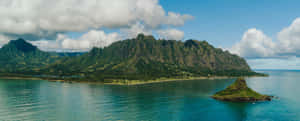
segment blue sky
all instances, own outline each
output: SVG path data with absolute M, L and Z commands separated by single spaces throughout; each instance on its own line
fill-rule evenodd
M 288 26 L 298 17 L 300 17 L 300 1 L 296 0 L 193 0 L 185 1 L 163 0 L 159 2 L 168 10 L 172 10 L 176 12 L 192 14 L 195 17 L 194 20 L 187 22 L 183 27 L 179 28 L 185 32 L 185 38 L 194 38 L 200 40 L 206 40 L 217 47 L 230 48 L 241 40 L 243 35 L 248 29 L 253 28 L 261 30 L 275 42 L 277 41 L 277 34 L 283 29 Z M 252 58 L 246 58 L 251 67 L 255 69 L 300 69 L 300 59 L 294 56 L 289 57 L 273 58 L 266 57 Z
M 160 3 L 164 6 L 166 10 L 171 10 L 177 12 L 190 14 L 194 16 L 194 20 L 187 22 L 181 29 L 186 32 L 185 38 L 193 38 L 203 40 L 207 40 L 214 45 L 228 48 L 232 46 L 236 42 L 240 41 L 244 32 L 248 29 L 254 27 L 263 30 L 268 36 L 272 37 L 276 37 L 277 32 L 286 27 L 295 19 L 300 16 L 300 1 L 298 0 L 189 0 L 185 1 L 175 0 L 161 0 Z
M 0 47 L 8 42 L 12 39 L 23 38 L 45 51 L 87 51 L 94 47 L 103 47 L 108 46 L 112 43 L 123 39 L 135 37 L 138 33 L 151 34 L 158 38 L 171 39 L 182 41 L 188 39 L 205 40 L 215 46 L 239 55 L 245 58 L 253 69 L 300 69 L 300 48 L 298 48 L 300 41 L 300 0 L 186 0 L 92 0 L 34 0 L 30 1 L 10 0 L 1 0 L 0 5 Z

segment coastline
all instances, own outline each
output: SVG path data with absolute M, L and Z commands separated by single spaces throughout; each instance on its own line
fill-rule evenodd
M 113 85 L 126 85 L 124 86 L 139 85 L 157 83 L 169 82 L 176 81 L 196 80 L 202 80 L 206 79 L 210 80 L 217 79 L 230 79 L 242 77 L 248 78 L 251 77 L 266 77 L 264 76 L 235 76 L 237 77 L 231 76 L 212 76 L 210 77 L 197 77 L 179 78 L 161 78 L 154 80 L 107 80 L 103 82 L 101 81 L 87 81 L 89 80 L 83 81 L 68 80 L 58 79 L 49 79 L 33 77 L 0 77 L 0 79 L 19 79 L 36 80 L 44 80 L 52 82 L 58 82 L 75 83 L 83 83 L 96 84 Z
M 6 76 L 8 77 L 0 77 L 0 79 L 8 79 L 15 80 L 20 79 L 33 80 L 43 80 L 45 79 L 33 77 L 16 77 L 18 76 L 14 77 Z

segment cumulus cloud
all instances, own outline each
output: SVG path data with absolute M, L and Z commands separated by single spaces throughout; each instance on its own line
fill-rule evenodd
M 182 40 L 184 36 L 184 32 L 176 29 L 167 29 L 163 30 L 158 30 L 157 32 L 160 38 L 162 38 L 170 40 Z
M 74 48 L 79 49 L 89 49 L 93 47 L 98 47 L 102 48 L 107 46 L 114 42 L 119 40 L 119 36 L 117 33 L 113 33 L 107 34 L 103 31 L 100 31 L 92 30 L 83 35 L 78 39 L 74 40 L 75 39 L 65 38 L 62 40 L 62 47 L 66 49 L 70 49 Z
M 240 55 L 240 56 L 252 58 L 253 57 L 267 57 L 274 56 L 275 52 L 274 50 L 276 46 L 276 45 L 272 40 L 271 38 L 266 35 L 260 30 L 258 30 L 254 28 L 247 30 L 244 34 L 241 41 L 237 43 L 232 47 L 230 51 L 233 53 Z
M 293 21 L 293 22 L 289 27 L 285 28 L 281 31 L 278 33 L 278 37 L 279 49 L 281 49 L 281 54 L 287 54 L 300 55 L 300 47 L 299 49 L 300 41 L 300 18 L 298 18 Z
M 130 28 L 134 27 L 136 23 L 143 23 L 144 26 L 151 28 L 157 28 L 163 25 L 172 26 L 180 26 L 184 24 L 186 20 L 192 19 L 193 17 L 189 15 L 171 12 L 166 12 L 157 0 L 32 0 L 28 1 L 22 0 L 0 0 L 0 33 L 11 35 L 31 35 L 40 38 L 46 38 L 50 36 L 55 36 L 59 33 L 79 31 L 81 32 L 86 30 L 104 28 L 102 27 L 111 28 L 124 28 L 128 27 Z
M 290 57 L 295 56 L 299 57 L 300 55 L 300 47 L 299 49 L 300 41 L 300 18 L 296 18 L 292 23 L 291 25 L 281 30 L 277 35 L 276 41 L 272 41 L 272 39 L 266 35 L 260 30 L 255 29 L 250 29 L 246 32 L 244 34 L 242 40 L 234 45 L 230 50 L 231 52 L 239 55 L 245 57 L 253 58 L 258 57 L 258 58 L 263 57 L 274 58 Z
M 133 25 L 129 28 L 124 28 L 120 29 L 122 36 L 122 38 L 135 38 L 138 34 L 142 33 L 146 35 L 150 35 L 152 34 L 152 30 L 150 28 L 144 27 L 146 26 L 140 23 L 137 23 Z
M 177 13 L 172 12 L 168 12 L 168 15 L 166 19 L 165 18 L 166 22 L 165 24 L 171 25 L 180 26 L 184 25 L 185 21 L 188 20 L 193 19 L 194 17 L 190 15 L 186 14 L 182 15 Z
M 74 39 L 62 34 L 59 34 L 56 40 L 56 41 L 41 40 L 39 41 L 31 41 L 31 43 L 37 46 L 41 49 L 47 51 L 87 51 L 94 47 L 98 47 L 102 48 L 107 46 L 115 42 L 120 40 L 120 38 L 119 34 L 115 33 L 108 33 L 108 34 L 103 31 L 99 30 L 90 30 L 90 31 L 84 34 L 80 37 L 76 39 Z
M 62 49 L 61 42 L 57 40 L 55 41 L 41 40 L 37 40 L 39 41 L 27 41 L 36 46 L 40 49 L 44 51 L 62 51 Z

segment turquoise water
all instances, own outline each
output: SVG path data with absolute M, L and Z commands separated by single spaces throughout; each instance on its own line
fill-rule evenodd
M 78 83 L 67 83 L 42 81 L 18 80 L 0 80 L 0 121 L 5 120 L 49 120 L 53 121 L 58 120 L 70 121 L 79 120 L 127 120 L 131 121 L 136 120 L 156 120 L 165 121 L 169 120 L 204 121 L 255 121 L 259 121 L 263 120 L 268 121 L 285 121 L 300 120 L 300 71 L 263 71 L 271 75 L 268 77 L 258 77 L 246 79 L 249 86 L 260 93 L 272 95 L 280 97 L 270 102 L 250 103 L 234 103 L 217 101 L 209 97 L 216 92 L 223 89 L 235 80 L 233 79 L 203 80 L 180 81 L 132 86 L 101 85 Z

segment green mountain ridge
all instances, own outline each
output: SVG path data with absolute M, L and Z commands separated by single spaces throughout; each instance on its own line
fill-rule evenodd
M 94 48 L 89 52 L 81 56 L 78 56 L 74 58 L 68 58 L 60 60 L 53 64 L 41 69 L 41 72 L 51 75 L 69 76 L 74 75 L 79 75 L 88 80 L 98 81 L 101 80 L 117 79 L 140 80 L 151 80 L 159 78 L 177 78 L 211 76 L 248 76 L 257 75 L 259 74 L 252 71 L 244 59 L 236 55 L 231 54 L 227 51 L 224 52 L 222 49 L 215 48 L 205 41 L 189 40 L 184 42 L 172 40 L 157 40 L 152 36 L 146 36 L 141 34 L 134 38 L 116 42 L 105 48 Z
M 242 58 L 236 55 L 231 54 L 227 51 L 217 48 L 215 48 L 206 41 L 188 40 L 184 42 L 172 40 L 157 40 L 152 36 L 147 36 L 140 34 L 135 38 L 116 42 L 107 47 L 101 48 L 94 48 L 87 53 L 67 54 L 48 52 L 41 51 L 41 50 L 22 39 L 14 40 L 11 41 L 0 49 L 0 64 L 2 65 L 0 69 L 0 76 L 8 73 L 11 74 L 19 74 L 31 76 L 35 75 L 48 75 L 55 76 L 56 79 L 66 79 L 66 77 L 72 77 L 67 79 L 76 80 L 102 81 L 109 80 L 152 80 L 162 78 L 179 78 L 198 77 L 221 76 L 246 76 L 261 75 L 251 70 L 246 61 Z

